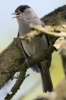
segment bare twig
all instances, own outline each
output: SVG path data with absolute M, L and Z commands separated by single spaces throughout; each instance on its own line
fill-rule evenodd
M 32 38 L 36 37 L 37 36 L 43 34 L 41 35 L 46 34 L 57 37 L 66 37 L 66 25 L 60 26 L 53 26 L 55 27 L 49 26 L 45 26 L 44 28 L 40 26 L 32 25 L 30 27 L 38 31 L 30 31 L 32 32 L 25 34 L 27 35 L 21 36 L 20 35 L 20 39 L 30 42 Z M 59 35 L 59 33 L 60 33 L 60 34 Z
M 25 73 L 27 69 L 26 67 L 23 67 L 21 71 L 20 69 L 20 75 L 18 79 L 15 84 L 11 90 L 12 94 L 7 94 L 7 97 L 6 95 L 5 100 L 10 100 L 15 94 L 20 87 L 25 78 Z

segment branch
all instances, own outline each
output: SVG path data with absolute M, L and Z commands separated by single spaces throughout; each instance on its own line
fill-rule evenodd
M 40 26 L 33 25 L 29 26 L 33 29 L 34 29 L 40 32 L 38 35 L 43 34 L 51 35 L 57 37 L 66 37 L 66 25 L 58 26 L 53 26 L 55 27 L 51 26 L 45 26 L 44 28 Z M 42 33 L 41 34 L 41 32 L 42 32 Z M 59 35 L 59 33 L 60 33 L 60 34 Z
M 66 37 L 66 25 L 58 26 L 53 26 L 55 27 L 51 26 L 45 26 L 44 28 L 40 26 L 35 25 L 31 25 L 30 27 L 35 30 L 37 31 L 30 31 L 32 32 L 25 34 L 27 35 L 21 36 L 20 35 L 20 39 L 24 40 L 25 41 L 29 42 L 34 38 L 37 36 L 44 35 L 46 34 L 49 35 L 57 37 Z M 63 26 L 64 26 L 64 27 L 63 28 Z
M 14 39 L 14 41 L 3 51 L 0 55 L 0 90 L 8 80 L 11 79 L 14 74 L 15 74 L 14 69 L 15 71 L 18 66 L 19 65 L 23 63 L 24 62 L 24 58 L 22 53 L 20 44 L 18 40 L 19 39 Z M 4 72 L 10 72 L 12 73 L 3 74 L 1 73 Z M 1 81 L 1 79 L 2 79 L 2 80 Z
M 20 69 L 20 75 L 18 79 L 11 90 L 12 94 L 7 94 L 5 98 L 5 100 L 9 100 L 14 96 L 18 89 L 20 89 L 21 84 L 22 84 L 25 79 L 25 75 L 27 68 L 24 68 Z

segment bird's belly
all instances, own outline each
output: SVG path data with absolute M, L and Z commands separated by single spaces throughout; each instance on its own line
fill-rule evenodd
M 34 57 L 39 54 L 43 52 L 45 51 L 43 50 L 46 50 L 48 46 L 47 40 L 46 39 L 44 35 L 42 37 L 38 37 L 40 36 L 34 38 L 34 39 L 31 40 L 31 42 L 27 43 L 23 41 L 22 41 L 24 49 L 28 55 Z

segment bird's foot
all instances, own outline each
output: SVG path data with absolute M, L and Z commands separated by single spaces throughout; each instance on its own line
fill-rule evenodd
M 29 61 L 31 58 L 31 56 L 29 56 L 29 57 L 25 59 L 25 61 L 28 66 L 28 68 L 30 68 Z

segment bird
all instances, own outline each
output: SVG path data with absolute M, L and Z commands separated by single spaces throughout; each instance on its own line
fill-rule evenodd
M 13 14 L 16 16 L 13 18 L 16 18 L 18 23 L 18 36 L 23 36 L 27 34 L 29 32 L 33 31 L 30 27 L 31 24 L 36 25 L 40 25 L 38 26 L 44 27 L 45 25 L 39 18 L 32 8 L 30 6 L 26 5 L 22 5 L 18 6 L 15 10 Z M 29 41 L 29 43 L 24 41 L 25 40 L 20 40 L 22 48 L 23 51 L 26 58 L 28 57 L 33 58 L 40 54 L 40 53 L 45 52 L 46 54 L 46 51 L 48 48 L 50 44 L 48 36 L 44 34 L 45 35 L 38 36 L 32 39 L 30 43 Z M 50 56 L 49 58 L 44 61 L 43 61 L 36 65 L 32 67 L 32 70 L 36 71 L 36 72 L 41 74 L 42 84 L 43 93 L 44 92 L 49 92 L 47 91 L 51 92 L 53 90 L 53 86 L 50 74 L 49 69 L 51 65 L 51 63 L 52 57 Z

